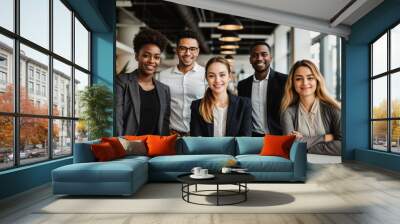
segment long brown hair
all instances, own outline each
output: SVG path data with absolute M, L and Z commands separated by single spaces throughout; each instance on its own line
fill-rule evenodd
M 213 110 L 212 112 L 214 105 L 214 97 L 210 88 L 208 86 L 207 88 L 204 95 L 204 96 L 201 100 L 199 110 L 199 112 L 203 119 L 208 123 L 212 123 L 213 121 Z M 210 59 L 207 63 L 205 69 L 205 78 L 207 79 L 208 70 L 211 65 L 215 63 L 220 63 L 225 65 L 228 71 L 228 76 L 231 73 L 230 66 L 229 62 L 225 59 L 222 57 L 218 56 Z
M 340 110 L 340 104 L 328 94 L 324 79 L 320 72 L 314 63 L 309 60 L 298 60 L 292 67 L 289 74 L 285 87 L 284 94 L 281 105 L 281 112 L 283 112 L 290 106 L 299 102 L 299 94 L 295 91 L 294 82 L 294 74 L 299 67 L 308 67 L 317 81 L 315 96 L 317 98 L 323 102 L 335 108 Z

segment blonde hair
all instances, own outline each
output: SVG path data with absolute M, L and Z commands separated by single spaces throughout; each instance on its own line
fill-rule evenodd
M 317 82 L 315 93 L 315 97 L 321 101 L 335 108 L 340 110 L 340 104 L 334 99 L 330 96 L 328 92 L 326 87 L 324 78 L 314 63 L 309 60 L 299 60 L 293 65 L 291 69 L 285 86 L 283 99 L 281 105 L 281 112 L 283 112 L 290 106 L 298 103 L 299 99 L 299 94 L 295 91 L 294 82 L 294 77 L 296 70 L 300 67 L 307 67 L 311 71 Z
M 199 112 L 204 121 L 208 123 L 213 123 L 213 110 L 212 112 L 214 105 L 214 97 L 210 88 L 208 86 L 202 99 L 201 99 L 199 108 Z M 211 65 L 215 63 L 220 63 L 225 65 L 227 69 L 229 74 L 231 73 L 230 66 L 229 62 L 225 59 L 222 57 L 218 56 L 210 59 L 207 63 L 205 69 L 205 78 L 207 79 L 208 70 Z

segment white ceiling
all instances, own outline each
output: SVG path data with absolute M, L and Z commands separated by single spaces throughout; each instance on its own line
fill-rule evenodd
M 363 16 L 384 1 L 382 0 L 165 0 L 171 2 L 205 9 L 222 13 L 230 14 L 268 22 L 330 34 L 338 35 L 347 38 L 351 31 L 350 27 Z M 345 10 L 339 14 L 338 13 L 350 3 L 353 3 Z

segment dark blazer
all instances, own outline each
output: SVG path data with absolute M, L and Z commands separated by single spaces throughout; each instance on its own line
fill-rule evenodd
M 283 97 L 285 84 L 288 76 L 284 74 L 274 71 L 271 67 L 270 73 L 268 78 L 267 95 L 267 103 L 266 107 L 267 111 L 267 123 L 271 134 L 278 135 L 282 135 L 282 129 L 280 123 L 280 109 L 281 101 Z M 253 75 L 243 80 L 238 83 L 238 94 L 239 96 L 251 98 L 253 80 L 254 75 Z
M 251 117 L 252 112 L 251 101 L 246 98 L 236 96 L 229 94 L 229 102 L 227 114 L 226 131 L 226 136 L 251 136 L 252 132 L 252 128 Z M 199 110 L 201 99 L 192 102 L 191 107 L 190 136 L 201 136 L 210 137 L 214 136 L 214 123 L 207 123 L 202 117 L 199 112 Z
M 137 135 L 139 129 L 140 115 L 140 107 L 141 103 L 140 98 L 139 85 L 137 79 L 138 71 L 136 70 L 131 73 L 116 76 L 116 127 L 118 136 L 129 135 Z M 158 119 L 158 135 L 169 135 L 170 104 L 170 92 L 169 87 L 154 79 L 153 80 L 159 98 L 160 106 L 160 111 Z

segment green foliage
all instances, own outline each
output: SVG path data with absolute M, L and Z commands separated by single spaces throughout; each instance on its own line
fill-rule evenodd
M 82 116 L 87 126 L 89 133 L 89 139 L 96 139 L 102 137 L 109 136 L 109 133 L 106 131 L 112 126 L 112 117 L 113 97 L 112 92 L 105 86 L 100 84 L 96 84 L 85 88 L 80 94 L 80 106 L 83 110 L 82 111 Z

